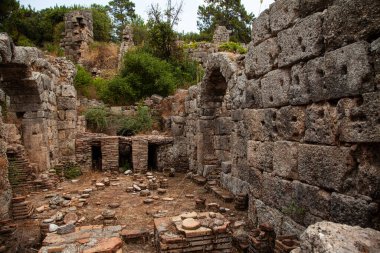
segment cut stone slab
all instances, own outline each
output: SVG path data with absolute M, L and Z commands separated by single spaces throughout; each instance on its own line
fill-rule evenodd
M 201 223 L 199 221 L 192 218 L 187 218 L 182 221 L 182 228 L 188 230 L 195 230 L 201 227 Z
M 61 235 L 70 233 L 75 232 L 75 225 L 73 223 L 69 223 L 69 224 L 64 225 L 57 228 L 57 234 L 60 234 Z

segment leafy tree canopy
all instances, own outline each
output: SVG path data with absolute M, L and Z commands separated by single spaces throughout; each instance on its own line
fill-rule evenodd
M 243 5 L 242 6 L 241 0 L 205 0 L 205 5 L 198 6 L 198 17 L 197 26 L 201 32 L 205 32 L 211 34 L 213 33 L 217 25 L 224 26 L 228 29 L 232 31 L 231 40 L 237 42 L 243 42 L 248 43 L 250 40 L 250 36 L 251 30 L 250 25 L 254 17 L 253 13 L 248 13 Z
M 108 3 L 108 10 L 111 15 L 112 15 L 113 19 L 116 36 L 118 38 L 121 40 L 122 36 L 122 32 L 125 26 L 130 23 L 136 17 L 135 10 L 135 4 L 129 0 L 113 0 Z

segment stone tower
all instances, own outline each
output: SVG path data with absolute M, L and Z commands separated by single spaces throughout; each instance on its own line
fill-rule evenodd
M 119 57 L 119 67 L 118 65 L 119 69 L 121 66 L 124 54 L 132 47 L 134 46 L 133 37 L 133 29 L 130 25 L 125 26 L 125 27 L 123 31 L 122 42 L 120 46 Z
M 82 57 L 84 52 L 88 50 L 89 44 L 93 42 L 93 24 L 92 15 L 91 11 L 85 11 L 76 11 L 70 12 L 65 14 L 64 20 L 65 24 L 65 28 L 64 37 L 61 42 L 61 47 L 63 47 L 65 51 L 65 55 L 70 57 L 76 62 L 80 61 L 81 57 Z
M 229 42 L 229 38 L 231 31 L 229 30 L 224 26 L 217 26 L 214 32 L 213 39 L 213 43 L 217 44 L 227 42 Z

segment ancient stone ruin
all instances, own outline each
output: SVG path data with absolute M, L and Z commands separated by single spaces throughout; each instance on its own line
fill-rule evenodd
M 249 46 L 249 51 L 244 58 L 227 53 L 212 54 L 208 59 L 205 76 L 201 84 L 190 88 L 186 102 L 186 116 L 182 119 L 188 153 L 190 170 L 205 177 L 216 172 L 220 177 L 220 183 L 235 194 L 243 192 L 249 194 L 249 218 L 255 224 L 271 222 L 277 234 L 300 234 L 308 225 L 324 220 L 379 229 L 379 143 L 380 139 L 379 124 L 380 117 L 378 52 L 379 44 L 379 4 L 371 1 L 320 1 L 294 1 L 276 1 L 269 10 L 264 11 L 253 23 L 252 41 Z M 365 25 L 358 16 L 371 17 Z M 354 10 L 360 10 L 360 16 Z
M 225 26 L 217 26 L 215 29 L 213 37 L 213 43 L 218 44 L 226 42 L 229 42 L 229 36 L 231 32 L 232 31 L 228 30 Z
M 89 44 L 93 42 L 93 24 L 92 15 L 91 11 L 72 11 L 74 12 L 67 13 L 64 18 L 65 26 L 64 37 L 61 42 L 61 46 L 65 51 L 65 55 L 70 57 L 76 62 L 80 61 L 82 56 L 88 49 Z
M 84 117 L 78 113 L 78 105 L 104 104 L 94 101 L 78 100 L 74 86 L 75 66 L 70 60 L 45 56 L 36 48 L 15 46 L 8 35 L 0 33 L 0 252 L 17 252 L 17 247 L 31 248 L 38 244 L 41 252 L 232 252 L 336 252 L 342 249 L 352 252 L 379 252 L 380 221 L 380 2 L 368 0 L 278 0 L 253 21 L 252 40 L 247 54 L 219 53 L 211 50 L 200 57 L 205 67 L 205 75 L 200 83 L 167 98 L 153 96 L 144 102 L 162 113 L 166 132 L 132 136 L 114 136 L 86 132 Z M 66 28 L 64 43 L 67 54 L 78 61 L 92 39 L 92 22 L 90 12 L 73 12 L 65 16 Z M 73 167 L 85 174 L 81 178 L 61 181 L 63 173 Z M 215 43 L 225 42 L 228 32 L 220 27 Z M 124 46 L 132 46 L 131 30 L 126 28 Z
M 123 59 L 124 54 L 130 49 L 134 46 L 133 35 L 133 29 L 131 26 L 127 25 L 124 29 L 123 31 L 122 38 L 122 42 L 120 46 L 119 55 L 119 69 L 120 69 Z

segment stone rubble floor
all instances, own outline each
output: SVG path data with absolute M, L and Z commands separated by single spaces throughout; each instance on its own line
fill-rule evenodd
M 27 199 L 32 202 L 35 208 L 41 212 L 35 211 L 32 217 L 39 223 L 57 215 L 57 212 L 66 213 L 75 213 L 80 221 L 76 223 L 76 227 L 96 225 L 103 225 L 103 220 L 98 218 L 105 210 L 110 209 L 115 212 L 116 219 L 111 224 L 106 225 L 121 225 L 124 231 L 143 231 L 148 231 L 150 235 L 148 240 L 139 239 L 134 241 L 128 240 L 124 240 L 123 245 L 123 252 L 142 253 L 156 252 L 153 242 L 154 218 L 175 216 L 185 212 L 191 212 L 195 210 L 195 199 L 199 197 L 206 199 L 206 204 L 211 203 L 217 203 L 222 207 L 229 209 L 224 215 L 231 223 L 238 221 L 247 221 L 247 212 L 235 211 L 233 203 L 226 203 L 211 193 L 206 191 L 204 187 L 196 184 L 190 179 L 186 178 L 185 174 L 178 174 L 174 177 L 167 177 L 169 186 L 166 194 L 158 195 L 155 189 L 149 197 L 154 201 L 149 204 L 144 204 L 144 200 L 148 198 L 141 196 L 138 192 L 130 193 L 125 189 L 139 183 L 133 180 L 133 176 L 127 176 L 121 173 L 117 175 L 117 180 L 112 180 L 112 177 L 108 174 L 97 172 L 92 172 L 81 176 L 77 182 L 65 181 L 58 185 L 57 190 L 45 192 L 32 193 Z M 66 206 L 58 205 L 56 209 L 49 208 L 49 202 L 55 194 L 61 196 L 68 195 L 72 197 L 69 205 L 66 201 Z M 96 190 L 96 188 L 92 183 L 95 181 L 100 182 L 107 177 L 111 179 L 111 185 L 106 187 L 102 190 Z M 90 188 L 93 190 L 85 201 L 87 205 L 82 206 L 78 200 L 80 195 L 84 190 Z M 120 206 L 112 209 L 107 205 L 117 202 Z M 163 178 L 163 174 L 155 171 L 153 175 L 158 178 Z M 60 238 L 53 234 L 53 238 Z

